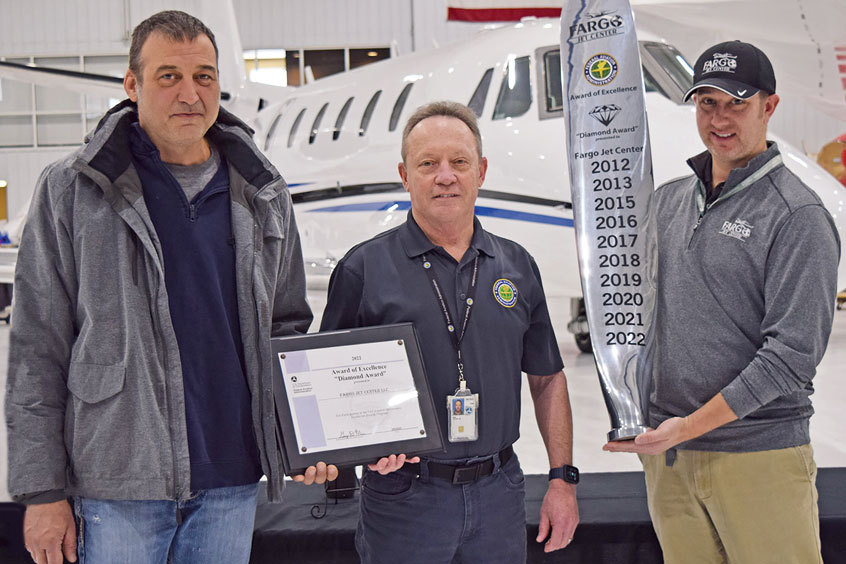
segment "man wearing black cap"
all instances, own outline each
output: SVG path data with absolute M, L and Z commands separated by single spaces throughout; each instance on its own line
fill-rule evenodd
M 815 467 L 808 433 L 815 369 L 823 355 L 831 329 L 840 243 L 833 221 L 815 193 L 784 166 L 776 143 L 766 140 L 766 126 L 778 103 L 773 69 L 765 54 L 752 45 L 733 40 L 707 49 L 696 62 L 693 85 L 684 98 L 694 97 L 699 134 L 708 150 L 687 161 L 696 174 L 667 183 L 656 192 L 659 260 L 655 320 L 656 350 L 649 410 L 650 430 L 631 441 L 607 444 L 604 450 L 639 453 L 645 469 L 650 512 L 667 562 L 725 562 L 821 562 Z

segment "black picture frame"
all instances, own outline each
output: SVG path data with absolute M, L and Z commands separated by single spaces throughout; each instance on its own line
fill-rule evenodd
M 303 473 L 307 467 L 321 461 L 341 467 L 346 467 L 375 462 L 382 456 L 404 453 L 409 456 L 445 450 L 443 443 L 415 329 L 411 323 L 398 324 L 271 338 L 271 346 L 273 357 L 273 391 L 277 429 L 277 435 L 280 439 L 284 473 L 291 476 Z M 279 357 L 280 353 L 386 341 L 391 340 L 402 341 L 418 396 L 417 397 L 425 431 L 425 435 L 418 438 L 315 452 L 301 452 L 298 447 L 293 416 L 290 406 Z

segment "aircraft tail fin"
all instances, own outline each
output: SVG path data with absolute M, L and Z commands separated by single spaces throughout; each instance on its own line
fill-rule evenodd
M 201 5 L 202 13 L 197 15 L 212 31 L 215 35 L 219 51 L 219 67 L 221 86 L 221 90 L 235 96 L 242 92 L 248 82 L 245 64 L 243 58 L 243 50 L 233 5 L 231 0 L 202 0 Z

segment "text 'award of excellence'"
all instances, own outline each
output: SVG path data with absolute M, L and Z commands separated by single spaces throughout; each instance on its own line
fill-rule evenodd
M 652 345 L 650 329 L 655 296 L 655 277 L 657 265 L 655 220 L 652 213 L 653 175 L 640 58 L 631 7 L 627 0 L 583 0 L 567 2 L 561 18 L 561 65 L 567 103 L 567 147 L 580 275 L 594 356 L 612 427 L 608 440 L 628 440 L 647 430 L 645 414 L 649 390 Z
M 271 342 L 274 359 L 274 395 L 285 474 L 296 475 L 320 461 L 341 466 L 370 463 L 390 454 L 416 454 L 444 450 L 414 328 L 410 323 L 273 338 Z

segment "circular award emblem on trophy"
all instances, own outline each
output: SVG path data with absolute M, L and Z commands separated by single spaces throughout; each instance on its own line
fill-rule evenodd
M 592 56 L 586 63 L 584 69 L 584 75 L 587 81 L 595 86 L 603 86 L 608 84 L 613 81 L 617 74 L 618 69 L 618 65 L 615 59 L 607 54 L 602 53 Z

